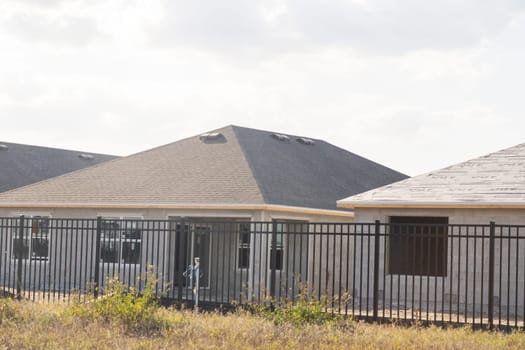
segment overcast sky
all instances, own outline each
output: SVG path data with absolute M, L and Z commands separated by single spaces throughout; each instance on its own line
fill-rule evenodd
M 121 155 L 130 154 L 230 124 L 319 138 L 408 174 L 415 175 L 525 142 L 525 0 L 446 0 L 436 1 L 406 0 L 259 0 L 0 0 L 0 140 Z

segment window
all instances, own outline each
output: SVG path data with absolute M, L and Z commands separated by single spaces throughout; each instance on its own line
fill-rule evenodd
M 238 269 L 245 269 L 249 268 L 250 258 L 250 241 L 251 237 L 250 227 L 250 223 L 239 223 L 238 246 Z
M 17 232 L 13 239 L 13 257 L 17 259 L 27 259 L 37 261 L 48 260 L 49 256 L 49 217 L 41 216 L 25 217 L 24 228 L 22 238 L 21 246 L 18 245 L 19 241 L 19 233 Z
M 390 274 L 398 274 L 441 277 L 447 275 L 447 233 L 448 217 L 390 217 L 390 224 L 388 270 Z
M 142 232 L 140 228 L 140 218 L 105 218 L 102 220 L 100 257 L 102 262 L 112 263 L 136 264 L 140 263 L 141 244 L 141 236 Z
M 271 250 L 270 259 L 270 269 L 275 270 L 282 270 L 283 266 L 283 233 L 286 229 L 287 223 L 274 221 L 274 234 L 272 234 Z M 275 243 L 273 240 L 275 237 Z
M 270 251 L 270 269 L 280 270 L 284 269 L 284 264 L 286 261 L 285 250 L 286 248 L 286 255 L 290 253 L 293 254 L 297 254 L 293 251 L 289 251 L 290 247 L 285 248 L 285 241 L 286 245 L 300 235 L 307 234 L 308 232 L 308 223 L 304 221 L 288 220 L 273 220 L 273 231 L 275 235 L 271 234 Z M 275 242 L 272 241 L 275 236 Z M 291 264 L 290 260 L 287 264 Z

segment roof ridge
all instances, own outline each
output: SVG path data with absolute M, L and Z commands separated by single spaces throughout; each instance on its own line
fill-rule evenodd
M 111 154 L 102 153 L 86 151 L 87 150 L 71 149 L 61 148 L 57 147 L 43 146 L 13 142 L 5 141 L 0 140 L 0 144 L 12 145 L 29 147 L 43 149 L 58 151 L 62 151 L 74 153 L 85 153 L 93 155 L 107 156 L 118 157 L 122 157 Z
M 320 139 L 312 137 L 305 135 L 294 134 L 285 132 L 268 130 L 254 128 L 246 127 L 235 125 L 229 125 L 233 128 L 248 130 L 252 131 L 261 132 L 272 134 L 280 134 L 293 137 L 304 137 L 315 141 L 324 142 L 328 143 L 322 139 Z
M 404 176 L 408 176 L 407 175 L 392 168 L 384 165 L 368 158 L 348 150 L 326 140 L 312 137 L 305 135 L 301 135 L 282 132 L 276 131 L 265 130 L 240 126 L 236 125 L 229 125 L 235 129 L 235 128 L 248 130 L 269 133 L 280 134 L 293 137 L 304 137 L 313 140 L 317 142 L 321 142 L 331 147 L 333 147 L 339 150 L 366 161 L 373 163 L 378 166 L 384 167 L 397 173 Z
M 259 193 L 264 203 L 269 204 L 268 199 L 265 195 L 261 188 L 261 184 L 259 180 L 255 175 L 253 167 L 251 163 L 248 159 L 246 152 L 245 147 L 241 142 L 239 138 L 238 132 L 237 128 L 238 129 L 243 127 L 238 127 L 238 126 L 231 125 L 232 129 L 233 132 L 239 145 L 243 158 L 247 165 L 250 171 L 251 175 L 255 182 Z M 248 128 L 244 128 L 242 129 L 250 129 Z M 254 130 L 256 129 L 251 129 Z

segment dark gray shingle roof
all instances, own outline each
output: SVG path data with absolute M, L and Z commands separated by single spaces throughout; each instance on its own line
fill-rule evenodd
M 0 192 L 6 191 L 23 186 L 90 166 L 116 158 L 115 156 L 52 148 L 13 143 L 5 142 L 0 141 Z M 83 154 L 92 156 L 92 158 L 79 156 Z
M 234 126 L 214 130 L 223 135 L 218 138 L 202 141 L 199 135 L 133 155 L 68 174 L 0 195 L 0 204 L 32 202 L 70 204 L 149 204 L 164 205 L 217 204 L 239 205 L 254 204 L 270 204 L 336 210 L 336 199 L 406 178 L 404 175 L 320 140 L 314 140 L 313 146 L 299 143 L 296 136 L 288 135 L 289 141 L 278 141 L 270 132 Z
M 310 145 L 297 142 L 299 136 L 287 135 L 289 141 L 280 141 L 271 136 L 275 133 L 234 126 L 233 128 L 266 203 L 284 205 L 329 209 L 336 209 L 336 200 L 342 197 L 358 193 L 407 178 L 405 175 L 321 140 L 311 139 L 314 143 Z

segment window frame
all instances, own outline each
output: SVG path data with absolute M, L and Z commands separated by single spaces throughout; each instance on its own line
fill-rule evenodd
M 252 240 L 251 238 L 252 234 L 251 229 L 251 222 L 238 222 L 237 253 L 237 270 L 247 270 L 250 268 L 251 248 L 251 244 Z M 240 258 L 245 256 L 246 260 L 246 264 L 242 264 L 243 260 Z M 247 242 L 243 241 L 243 237 L 246 238 L 247 236 Z M 245 227 L 244 231 L 242 227 Z
M 101 237 L 99 246 L 100 252 L 100 263 L 107 264 L 136 265 L 141 265 L 142 249 L 142 239 L 143 227 L 128 227 L 128 225 L 137 225 L 138 222 L 143 220 L 143 217 L 131 216 L 116 216 L 102 216 L 103 227 L 101 229 Z M 108 243 L 113 243 L 117 252 L 117 259 L 111 261 L 105 260 L 105 255 L 103 252 L 103 246 Z M 132 260 L 127 260 L 123 253 L 127 250 L 123 247 L 130 244 L 138 244 L 138 255 Z M 125 236 L 127 231 L 138 231 L 139 237 L 130 238 Z M 119 227 L 106 229 L 104 226 L 109 223 L 117 223 Z M 110 232 L 109 237 L 105 237 L 105 232 Z
M 213 243 L 214 238 L 213 231 L 213 226 L 211 222 L 208 222 L 199 218 L 193 221 L 189 220 L 185 222 L 184 217 L 169 217 L 169 221 L 173 220 L 175 224 L 174 229 L 176 233 L 176 237 L 181 237 L 177 233 L 185 232 L 188 234 L 186 238 L 190 241 L 185 243 L 185 248 L 183 253 L 177 247 L 178 243 L 176 238 L 174 243 L 176 248 L 176 254 L 184 254 L 186 262 L 185 262 L 184 266 L 179 266 L 179 261 L 177 257 L 174 262 L 174 267 L 175 271 L 184 272 L 189 264 L 194 265 L 195 250 L 196 242 L 197 235 L 202 235 L 207 236 L 207 251 L 206 260 L 202 255 L 200 262 L 201 269 L 204 268 L 207 272 L 206 278 L 200 278 L 200 289 L 211 289 L 211 279 L 212 275 L 209 273 L 211 270 Z M 185 276 L 183 287 L 189 287 L 189 276 Z M 173 286 L 178 287 L 178 281 L 177 279 L 173 282 Z
M 272 231 L 270 239 L 270 247 L 269 264 L 270 270 L 282 271 L 284 267 L 284 237 L 285 225 L 287 225 L 287 220 L 273 220 Z M 273 241 L 274 237 L 276 238 L 275 249 L 274 248 L 274 243 Z M 275 266 L 273 265 L 275 260 Z M 276 255 L 274 259 L 274 254 Z
M 295 235 L 299 233 L 295 230 L 297 226 L 302 227 L 306 227 L 306 233 L 301 229 L 302 234 L 308 234 L 309 229 L 308 228 L 310 223 L 307 219 L 291 218 L 274 218 L 272 221 L 272 229 L 270 233 L 269 248 L 269 260 L 268 264 L 269 270 L 282 271 L 287 269 L 288 249 L 287 245 L 290 239 L 291 234 Z M 277 239 L 275 253 L 273 249 L 273 234 L 275 230 Z M 276 258 L 277 267 L 272 265 L 274 260 L 273 254 L 278 254 Z
M 22 242 L 23 242 L 22 251 L 20 252 L 17 251 L 17 242 L 19 239 L 19 228 L 17 227 L 15 231 L 15 235 L 12 236 L 12 252 L 11 256 L 14 261 L 18 259 L 28 261 L 50 261 L 50 227 L 51 215 L 32 215 L 24 216 L 24 220 Z M 35 245 L 34 240 L 47 241 L 47 248 L 45 256 L 40 255 L 38 256 L 34 255 L 34 247 Z M 40 237 L 44 235 L 44 233 L 40 232 L 34 232 L 35 226 L 35 219 L 37 223 L 46 220 L 47 225 L 43 226 L 39 225 L 36 228 L 40 231 L 45 229 L 45 238 Z M 27 224 L 29 220 L 30 225 Z
M 449 217 L 441 216 L 389 216 L 389 224 L 388 247 L 386 260 L 387 264 L 387 273 L 390 275 L 400 275 L 430 277 L 447 277 L 448 267 L 448 233 Z

